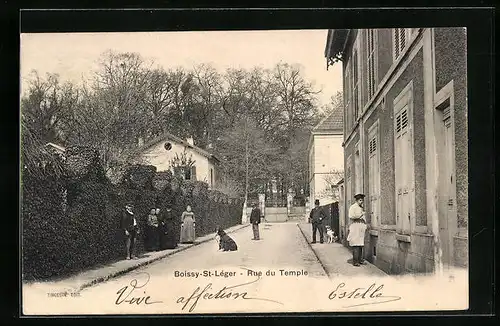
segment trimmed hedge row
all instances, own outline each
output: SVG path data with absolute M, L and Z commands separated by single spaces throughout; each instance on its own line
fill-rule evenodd
M 24 280 L 46 279 L 66 275 L 99 265 L 125 258 L 125 236 L 120 227 L 120 221 L 122 210 L 127 202 L 132 202 L 135 207 L 134 211 L 141 229 L 145 230 L 146 218 L 150 210 L 155 207 L 163 209 L 171 205 L 176 221 L 176 233 L 180 234 L 180 217 L 187 205 L 191 205 L 196 217 L 196 235 L 201 236 L 211 233 L 219 226 L 225 228 L 236 225 L 240 223 L 243 202 L 238 199 L 230 199 L 225 195 L 216 191 L 209 191 L 207 183 L 196 181 L 186 181 L 175 178 L 168 172 L 157 172 L 154 166 L 136 165 L 129 167 L 120 185 L 114 185 L 109 182 L 99 162 L 97 150 L 79 147 L 67 150 L 65 164 L 68 170 L 64 178 L 47 177 L 42 180 L 23 173 L 22 184 L 23 271 Z M 145 232 L 141 232 L 136 247 L 138 254 L 144 253 L 144 238 Z

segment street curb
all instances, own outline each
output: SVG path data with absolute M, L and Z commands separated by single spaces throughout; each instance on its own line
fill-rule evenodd
M 214 238 L 210 237 L 206 239 L 199 241 L 184 247 L 179 248 L 173 251 L 166 253 L 165 254 L 137 264 L 116 272 L 114 272 L 106 276 L 99 277 L 89 282 L 85 283 L 79 287 L 79 291 L 80 291 L 86 288 L 91 287 L 97 284 L 105 282 L 109 280 L 125 274 L 138 268 L 143 267 L 152 263 L 160 260 L 177 253 L 191 248 L 210 241 Z M 251 224 L 245 224 L 235 228 L 227 233 L 233 233 L 242 229 L 249 226 Z
M 297 226 L 304 238 L 307 244 L 311 250 L 314 254 L 316 258 L 325 272 L 325 274 L 329 277 L 327 278 L 331 278 L 331 274 L 330 274 L 321 260 L 309 241 L 307 236 L 302 229 L 299 224 L 300 223 L 296 223 Z

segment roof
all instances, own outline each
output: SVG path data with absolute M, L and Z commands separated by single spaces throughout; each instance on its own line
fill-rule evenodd
M 324 55 L 327 60 L 327 66 L 332 65 L 335 61 L 342 60 L 344 54 L 344 50 L 350 31 L 349 29 L 333 29 L 328 31 L 327 40 L 325 48 Z
M 313 132 L 320 132 L 324 131 L 328 132 L 337 131 L 343 132 L 343 107 L 337 107 L 327 116 L 323 119 L 313 128 Z
M 185 140 L 165 131 L 162 135 L 155 138 L 145 143 L 143 146 L 139 147 L 138 152 L 142 152 L 163 141 L 168 140 L 173 141 L 180 144 L 192 149 L 197 152 L 201 155 L 206 157 L 220 162 L 219 158 L 213 154 L 199 147 L 190 144 Z

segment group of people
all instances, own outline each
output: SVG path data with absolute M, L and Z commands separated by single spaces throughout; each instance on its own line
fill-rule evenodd
M 165 210 L 153 207 L 147 217 L 144 238 L 145 249 L 148 251 L 156 251 L 176 248 L 179 243 L 193 243 L 195 239 L 195 216 L 189 204 L 182 214 L 180 220 L 180 228 L 173 214 L 171 207 L 167 206 Z M 133 210 L 133 204 L 128 203 L 123 211 L 121 219 L 121 228 L 124 232 L 126 237 L 126 259 L 132 259 L 137 258 L 134 252 L 136 240 L 138 235 L 141 231 Z
M 348 215 L 350 222 L 349 227 L 349 231 L 347 239 L 352 250 L 353 256 L 353 266 L 359 266 L 365 263 L 363 254 L 363 250 L 365 238 L 365 233 L 367 229 L 364 207 L 364 202 L 365 194 L 357 194 L 354 196 L 355 202 L 349 207 Z M 324 243 L 324 237 L 325 229 L 324 222 L 328 217 L 326 213 L 321 209 L 319 200 L 315 200 L 315 206 L 310 213 L 309 220 L 312 225 L 312 244 L 316 243 L 316 235 L 319 231 L 320 239 L 320 243 Z

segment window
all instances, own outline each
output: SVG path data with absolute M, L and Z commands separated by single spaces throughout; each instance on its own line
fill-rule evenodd
M 406 28 L 395 28 L 397 29 L 393 29 L 393 57 L 395 62 L 401 55 L 406 47 L 408 46 L 410 38 L 412 33 L 412 29 Z
M 369 129 L 368 136 L 368 183 L 369 191 L 368 195 L 370 211 L 370 218 L 372 227 L 376 228 L 380 223 L 380 171 L 378 131 L 378 122 Z
M 415 217 L 414 208 L 415 193 L 414 186 L 414 170 L 413 147 L 412 122 L 412 93 L 411 84 L 395 99 L 394 110 L 395 114 L 394 123 L 394 133 L 395 141 L 394 151 L 395 162 L 396 206 L 396 216 L 397 230 L 402 234 L 411 234 L 411 229 L 412 221 Z
M 367 61 L 367 87 L 368 101 L 372 98 L 375 93 L 377 87 L 376 64 L 376 48 L 375 46 L 377 30 L 375 29 L 368 29 L 366 37 Z
M 196 175 L 196 166 L 192 166 L 190 171 L 189 172 L 190 176 L 190 180 L 194 180 L 195 181 L 197 180 Z

